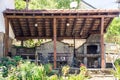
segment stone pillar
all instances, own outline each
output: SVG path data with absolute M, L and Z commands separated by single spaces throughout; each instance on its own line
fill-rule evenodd
M 84 57 L 84 63 L 87 68 L 87 57 Z
M 85 44 L 84 47 L 84 56 L 85 56 L 83 61 L 87 68 L 87 59 L 86 54 L 87 56 L 87 44 Z

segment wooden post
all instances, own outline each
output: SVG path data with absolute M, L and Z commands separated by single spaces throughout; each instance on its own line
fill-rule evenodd
M 5 46 L 4 47 L 5 51 L 4 56 L 7 56 L 8 54 L 8 52 L 9 48 L 8 50 L 9 46 L 8 48 L 9 42 L 9 22 L 8 18 L 5 17 L 4 20 L 5 18 L 5 40 L 4 44 Z
M 75 45 L 75 33 L 74 36 L 74 57 L 76 57 Z
M 21 40 L 21 45 L 23 48 L 24 43 L 23 45 L 23 40 Z
M 57 65 L 56 62 L 56 39 L 57 35 L 56 26 L 56 18 L 53 18 L 53 34 L 54 38 L 53 36 L 54 40 L 54 69 L 55 69 Z
M 100 38 L 101 51 L 101 68 L 103 68 L 104 70 L 105 66 L 105 52 L 104 48 L 105 50 L 104 41 L 104 17 L 102 17 L 101 20 L 101 25 Z

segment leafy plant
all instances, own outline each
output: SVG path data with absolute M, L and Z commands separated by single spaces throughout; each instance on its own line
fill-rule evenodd
M 116 65 L 120 65 L 120 58 L 119 58 L 115 60 L 114 64 Z
M 15 57 L 11 59 L 9 58 L 4 58 L 3 61 L 4 63 L 5 61 L 4 65 L 6 65 L 6 64 L 9 60 L 12 61 L 16 62 L 14 66 L 13 64 L 9 66 L 1 66 L 0 71 L 0 80 L 83 80 L 87 79 L 86 75 L 87 69 L 85 66 L 83 66 L 79 69 L 81 70 L 79 74 L 69 74 L 69 71 L 70 67 L 68 66 L 64 66 L 62 69 L 62 76 L 58 76 L 56 73 L 52 73 L 53 69 L 52 71 L 52 65 L 50 64 L 40 65 L 36 65 L 35 63 L 28 61 L 30 60 L 25 61 L 21 60 L 22 59 L 18 56 Z
M 49 80 L 59 80 L 57 75 L 56 74 L 51 76 L 50 75 Z
M 2 75 L 3 77 L 7 77 L 8 75 L 8 71 L 11 67 L 16 66 L 17 66 L 17 65 L 19 62 L 20 61 L 23 59 L 19 56 L 16 56 L 12 58 L 8 57 L 3 57 L 1 60 L 0 66 L 1 66 L 2 71 Z
M 112 70 L 112 72 L 117 79 L 118 77 L 118 80 L 120 80 L 120 58 L 118 59 L 116 59 L 114 63 L 115 67 L 115 70 Z
M 106 35 L 105 33 L 105 38 L 106 42 L 108 42 L 120 44 L 120 17 L 118 17 L 114 19 L 110 25 L 108 29 Z M 112 35 L 112 39 L 111 37 Z
M 118 77 L 118 80 L 120 80 L 120 65 L 115 65 L 115 70 L 112 71 L 112 72 L 117 79 Z

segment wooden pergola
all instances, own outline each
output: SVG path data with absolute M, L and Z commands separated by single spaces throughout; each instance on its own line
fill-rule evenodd
M 15 35 L 15 38 L 22 41 L 24 40 L 31 39 L 53 39 L 54 41 L 54 68 L 56 68 L 56 42 L 57 40 L 66 39 L 74 39 L 72 38 L 79 39 L 86 39 L 92 34 L 100 34 L 101 38 L 100 40 L 101 50 L 101 67 L 104 68 L 105 68 L 105 64 L 104 47 L 104 39 L 103 37 L 105 32 L 106 32 L 109 25 L 113 19 L 113 18 L 118 16 L 119 14 L 119 10 L 16 10 L 8 9 L 3 12 L 5 20 L 5 54 L 3 55 L 7 56 L 8 52 L 8 47 L 9 29 L 9 24 L 10 24 L 12 28 Z

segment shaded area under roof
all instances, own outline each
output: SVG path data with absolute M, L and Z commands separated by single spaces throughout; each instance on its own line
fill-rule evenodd
M 86 39 L 92 34 L 100 34 L 101 24 L 101 18 L 104 17 L 104 33 L 105 33 L 109 25 L 113 19 L 115 17 L 119 15 L 119 11 L 117 10 L 16 10 L 8 9 L 3 12 L 5 17 L 9 19 L 11 25 L 14 33 L 15 34 L 15 38 L 19 40 L 34 39 L 40 38 L 41 39 L 52 39 L 53 37 L 53 21 L 54 17 L 56 19 L 56 23 L 57 39 L 73 39 L 74 37 L 78 39 Z M 38 24 L 37 25 L 37 26 L 34 25 Z

